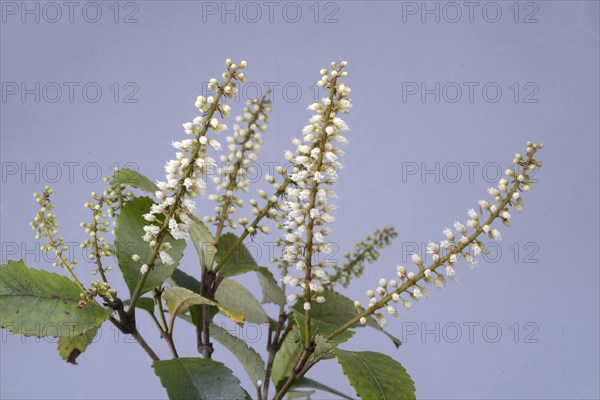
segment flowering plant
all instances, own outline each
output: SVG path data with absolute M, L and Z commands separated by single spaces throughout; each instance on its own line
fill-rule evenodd
M 99 279 L 86 285 L 76 276 L 76 260 L 69 259 L 63 237 L 59 236 L 49 187 L 34 195 L 40 209 L 31 224 L 38 239 L 45 238 L 44 250 L 54 252 L 67 277 L 26 267 L 22 261 L 10 261 L 0 267 L 1 327 L 17 334 L 47 336 L 43 324 L 57 325 L 59 355 L 72 364 L 89 345 L 100 326 L 107 320 L 125 334 L 132 335 L 152 360 L 154 369 L 170 398 L 250 398 L 249 393 L 227 367 L 213 359 L 213 339 L 222 343 L 241 363 L 251 379 L 256 399 L 267 399 L 272 388 L 276 399 L 307 394 L 306 388 L 328 391 L 345 399 L 349 396 L 306 376 L 316 363 L 335 358 L 356 392 L 362 399 L 415 398 L 414 383 L 401 364 L 384 354 L 343 350 L 341 346 L 353 337 L 354 330 L 366 326 L 382 331 L 399 347 L 400 341 L 384 330 L 387 314 L 397 318 L 400 309 L 411 309 L 413 302 L 429 295 L 428 286 L 445 287 L 446 279 L 455 280 L 457 265 L 462 257 L 473 267 L 477 255 L 486 252 L 481 237 L 500 240 L 499 223 L 509 226 L 512 208 L 520 212 L 524 203 L 521 194 L 533 188 L 529 174 L 542 165 L 534 157 L 543 146 L 529 142 L 524 155 L 516 154 L 513 169 L 508 169 L 496 188 L 490 188 L 491 201 L 480 200 L 477 206 L 468 210 L 468 221 L 443 230 L 443 240 L 426 246 L 433 262 L 428 265 L 415 253 L 412 257 L 413 267 L 398 265 L 390 276 L 381 278 L 376 288 L 366 291 L 366 302 L 351 300 L 336 291 L 337 286 L 348 287 L 397 235 L 393 228 L 378 230 L 359 243 L 342 264 L 329 265 L 319 255 L 331 253 L 334 247 L 328 240 L 335 213 L 335 186 L 348 127 L 342 116 L 351 110 L 350 88 L 342 81 L 347 77 L 346 62 L 332 62 L 329 68 L 321 70 L 318 85 L 328 92 L 321 102 L 308 106 L 314 114 L 302 131 L 302 137 L 293 139 L 294 150 L 284 153 L 288 168 L 276 167 L 276 175 L 265 178 L 273 187 L 272 194 L 259 189 L 259 200 L 250 200 L 250 216 L 233 217 L 245 204 L 241 193 L 250 191 L 248 173 L 252 173 L 269 121 L 271 105 L 268 95 L 248 101 L 227 139 L 228 146 L 217 161 L 208 154 L 224 150 L 215 136 L 229 129 L 223 121 L 231 115 L 231 108 L 224 100 L 236 95 L 238 83 L 244 81 L 245 62 L 228 62 L 221 80 L 211 79 L 207 87 L 214 95 L 196 98 L 199 115 L 182 126 L 189 138 L 173 143 L 177 156 L 165 164 L 166 179 L 154 182 L 135 171 L 117 168 L 102 193 L 91 193 L 92 201 L 84 203 L 92 215 L 90 221 L 80 224 L 89 236 L 80 246 L 88 249 Z M 246 321 L 268 326 L 266 361 L 257 351 L 213 322 L 219 313 L 241 325 Z M 257 265 L 243 241 L 269 232 L 268 220 L 274 221 L 280 232 L 277 244 L 281 250 L 273 269 Z M 171 359 L 160 359 L 135 325 L 141 311 L 147 312 L 170 350 Z M 203 357 L 180 357 L 173 334 L 178 319 L 195 325 L 198 351 Z M 263 292 L 262 303 L 274 303 L 279 314 L 271 318 L 249 290 L 230 278 L 251 272 L 256 272 Z M 188 242 L 192 242 L 199 257 L 197 278 L 177 269 Z M 208 196 L 215 209 L 198 220 L 195 199 L 206 192 L 206 177 L 212 174 L 216 192 Z M 111 269 L 106 260 L 113 255 L 130 293 L 118 293 L 109 282 Z M 112 219 L 114 243 L 108 243 L 108 231 Z

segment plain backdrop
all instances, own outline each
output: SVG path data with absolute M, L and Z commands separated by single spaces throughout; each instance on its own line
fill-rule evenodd
M 399 236 L 344 294 L 366 302 L 365 290 L 375 288 L 380 277 L 393 278 L 396 264 L 406 263 L 412 252 L 423 252 L 427 240 L 442 240 L 441 230 L 456 220 L 467 221 L 466 210 L 476 205 L 529 139 L 546 144 L 539 157 L 544 164 L 533 191 L 526 193 L 524 213 L 514 213 L 511 228 L 501 228 L 502 238 L 476 268 L 458 267 L 458 281 L 389 320 L 388 329 L 405 342 L 398 350 L 375 330 L 362 329 L 343 348 L 384 352 L 403 364 L 416 382 L 418 399 L 596 399 L 600 397 L 599 379 L 599 5 L 597 1 L 466 2 L 339 1 L 333 2 L 219 2 L 183 1 L 2 2 L 1 41 L 1 261 L 23 258 L 28 266 L 52 270 L 51 259 L 40 252 L 28 224 L 37 210 L 31 194 L 49 183 L 54 189 L 61 234 L 74 246 L 86 237 L 77 224 L 90 216 L 82 206 L 91 191 L 104 189 L 102 180 L 115 165 L 136 168 L 152 179 L 163 178 L 163 163 L 175 155 L 170 142 L 186 137 L 180 125 L 196 116 L 193 104 L 208 80 L 224 71 L 224 59 L 247 60 L 247 84 L 231 105 L 238 112 L 244 100 L 273 85 L 274 110 L 261 154 L 261 176 L 272 162 L 279 162 L 311 114 L 305 108 L 319 96 L 313 84 L 331 60 L 349 60 L 347 84 L 352 88 L 353 108 L 336 203 L 339 207 L 332 237 L 338 251 L 330 258 L 343 260 L 343 252 L 376 228 L 395 226 Z M 75 367 L 59 359 L 53 339 L 24 338 L 2 330 L 0 360 L 0 398 L 5 399 L 159 399 L 167 397 L 141 348 L 107 324 Z M 309 376 L 354 394 L 334 360 L 316 366 Z M 181 321 L 175 331 L 181 355 L 196 356 L 192 328 Z M 264 349 L 265 327 L 248 326 L 240 331 L 226 323 L 229 330 Z M 239 363 L 219 345 L 214 357 L 230 366 L 251 394 L 250 383 Z M 268 248 L 277 237 L 260 235 L 252 245 L 260 264 L 269 265 Z M 140 317 L 141 330 L 163 358 L 169 355 L 148 319 Z M 197 275 L 196 258 L 191 247 L 180 268 Z M 83 281 L 92 281 L 91 267 L 76 250 Z M 120 294 L 128 293 L 116 270 L 109 274 Z M 240 281 L 259 295 L 254 277 L 240 277 Z M 213 204 L 202 199 L 199 214 L 211 213 Z M 318 392 L 312 398 L 325 399 L 332 396 Z M 263 178 L 257 186 L 267 188 Z

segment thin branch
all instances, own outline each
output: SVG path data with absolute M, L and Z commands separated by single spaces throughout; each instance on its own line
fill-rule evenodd
M 155 301 L 159 309 L 159 315 L 162 321 L 163 327 L 164 327 L 161 331 L 161 337 L 165 339 L 174 358 L 179 358 L 173 338 L 172 332 L 170 331 L 166 321 L 165 312 L 162 302 L 162 290 L 154 289 L 154 293 L 153 291 Z M 154 314 L 151 313 L 155 320 Z
M 157 355 L 144 339 L 137 329 L 138 328 L 134 328 L 130 333 L 128 328 L 123 325 L 122 323 L 111 316 L 107 319 L 116 326 L 122 333 L 127 334 L 131 334 L 150 357 L 154 361 L 158 361 L 161 359 Z

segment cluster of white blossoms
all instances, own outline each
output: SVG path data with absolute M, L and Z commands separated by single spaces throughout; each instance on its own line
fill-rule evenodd
M 216 223 L 219 237 L 225 224 L 234 230 L 238 225 L 231 216 L 236 211 L 236 207 L 241 207 L 245 204 L 242 199 L 236 196 L 237 191 L 248 192 L 250 180 L 248 177 L 256 172 L 252 165 L 258 160 L 258 153 L 263 142 L 262 135 L 267 129 L 268 119 L 267 113 L 271 111 L 271 102 L 265 95 L 260 99 L 253 99 L 248 101 L 242 115 L 238 116 L 236 120 L 239 124 L 233 125 L 233 134 L 227 137 L 228 147 L 230 153 L 221 155 L 220 160 L 222 164 L 216 171 L 216 176 L 212 179 L 216 185 L 216 190 L 223 194 L 211 194 L 209 198 L 217 203 L 215 210 L 215 216 L 206 216 L 204 221 Z M 239 218 L 237 222 L 246 227 L 249 221 L 245 218 Z M 265 233 L 269 230 L 266 226 L 256 227 Z M 247 227 L 253 234 L 255 228 Z
M 143 240 L 147 242 L 163 264 L 168 265 L 175 263 L 169 253 L 171 245 L 163 241 L 167 232 L 175 239 L 185 239 L 189 237 L 190 214 L 195 214 L 196 206 L 193 198 L 204 193 L 206 184 L 203 178 L 215 164 L 215 160 L 207 155 L 208 149 L 223 150 L 217 139 L 206 137 L 209 130 L 219 133 L 227 130 L 227 126 L 217 118 L 218 113 L 223 117 L 230 116 L 230 107 L 220 102 L 222 97 L 233 97 L 237 92 L 236 81 L 244 82 L 244 75 L 241 71 L 246 65 L 244 60 L 238 65 L 226 60 L 228 71 L 222 74 L 223 82 L 213 78 L 208 82 L 208 90 L 214 92 L 213 96 L 198 96 L 195 105 L 201 113 L 190 122 L 184 123 L 183 128 L 190 138 L 173 143 L 173 147 L 177 150 L 176 159 L 168 161 L 165 166 L 166 180 L 156 182 L 159 189 L 155 194 L 162 203 L 153 205 L 149 213 L 143 216 L 150 223 L 145 226 Z M 145 264 L 138 254 L 134 254 L 131 259 L 142 264 L 140 270 L 143 275 L 153 267 L 156 256 Z
M 479 237 L 482 233 L 494 240 L 501 240 L 501 234 L 497 227 L 492 227 L 492 223 L 499 219 L 505 226 L 509 226 L 511 215 L 509 210 L 511 206 L 519 212 L 524 204 L 520 193 L 530 190 L 533 186 L 529 172 L 541 167 L 541 162 L 534 159 L 534 155 L 544 145 L 528 142 L 525 156 L 516 153 L 514 160 L 515 169 L 508 169 L 505 173 L 507 177 L 500 179 L 497 187 L 488 189 L 488 193 L 493 197 L 493 201 L 480 200 L 478 210 L 470 209 L 467 212 L 469 219 L 464 226 L 461 222 L 455 222 L 452 229 L 447 227 L 443 229 L 444 240 L 437 243 L 431 241 L 427 246 L 427 251 L 433 262 L 426 267 L 424 261 L 418 254 L 412 254 L 412 260 L 419 272 L 409 272 L 405 266 L 397 265 L 397 278 L 389 281 L 382 277 L 377 288 L 366 292 L 369 302 L 366 311 L 359 321 L 362 325 L 367 322 L 366 315 L 373 314 L 382 326 L 387 323 L 382 313 L 376 311 L 384 307 L 391 316 L 398 316 L 398 311 L 392 303 L 401 303 L 404 308 L 412 309 L 411 300 L 417 300 L 429 294 L 427 288 L 420 284 L 420 280 L 439 288 L 443 288 L 447 279 L 456 280 L 456 266 L 460 257 L 464 258 L 471 267 L 477 263 L 475 257 L 485 251 L 485 247 Z M 360 302 L 356 300 L 355 305 L 359 311 L 364 310 Z M 439 267 L 443 268 L 443 272 L 437 272 Z
M 332 230 L 324 225 L 334 222 L 334 218 L 331 214 L 335 209 L 335 205 L 328 203 L 328 199 L 337 197 L 331 186 L 337 183 L 337 172 L 341 167 L 338 157 L 342 155 L 342 150 L 336 146 L 347 142 L 342 133 L 348 130 L 348 126 L 337 114 L 348 113 L 352 103 L 348 97 L 350 90 L 345 84 L 339 82 L 339 78 L 347 76 L 347 72 L 343 71 L 348 62 L 338 64 L 332 61 L 330 70 L 326 69 L 321 70 L 322 79 L 316 84 L 329 89 L 329 95 L 320 102 L 312 104 L 308 108 L 315 113 L 303 129 L 303 139 L 294 139 L 295 152 L 286 151 L 285 159 L 293 165 L 289 177 L 290 183 L 285 189 L 285 199 L 282 206 L 288 217 L 281 225 L 286 231 L 283 247 L 283 262 L 294 266 L 305 275 L 300 278 L 288 275 L 283 278 L 284 283 L 302 288 L 304 292 L 304 310 L 310 310 L 311 301 L 323 302 L 323 285 L 330 281 L 323 261 L 313 264 L 313 257 L 318 253 L 332 253 L 333 247 L 326 239 Z M 298 298 L 298 294 L 293 294 L 288 297 L 289 302 L 295 302 Z

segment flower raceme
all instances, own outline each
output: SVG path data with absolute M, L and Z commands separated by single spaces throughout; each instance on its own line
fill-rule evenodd
M 244 82 L 244 76 L 241 70 L 247 65 L 244 60 L 238 66 L 227 59 L 227 72 L 223 73 L 221 82 L 213 78 L 208 82 L 208 89 L 214 92 L 214 96 L 198 96 L 195 105 L 201 114 L 183 125 L 185 133 L 192 137 L 172 144 L 177 151 L 176 159 L 168 161 L 165 166 L 166 180 L 155 182 L 160 190 L 154 194 L 162 203 L 153 205 L 149 213 L 143 216 L 150 223 L 144 227 L 145 234 L 142 239 L 153 248 L 153 255 L 148 264 L 141 265 L 140 272 L 145 275 L 151 269 L 158 256 L 163 264 L 170 265 L 175 262 L 169 254 L 171 247 L 168 242 L 162 243 L 167 231 L 176 239 L 187 239 L 189 235 L 190 216 L 196 213 L 196 205 L 193 198 L 199 195 L 204 195 L 206 184 L 202 176 L 207 174 L 210 168 L 216 164 L 215 160 L 207 155 L 208 149 L 221 150 L 221 145 L 217 139 L 206 137 L 209 130 L 219 133 L 227 130 L 227 126 L 217 118 L 217 112 L 224 117 L 230 116 L 230 106 L 221 102 L 222 97 L 231 97 L 237 93 L 237 82 Z M 139 255 L 133 254 L 133 261 L 140 261 Z
M 351 88 L 338 81 L 348 75 L 343 70 L 348 63 L 344 61 L 338 64 L 333 61 L 330 65 L 331 69 L 322 69 L 318 86 L 329 88 L 329 94 L 318 103 L 311 104 L 308 108 L 315 113 L 302 131 L 303 138 L 292 140 L 296 148 L 295 152 L 287 151 L 285 155 L 287 161 L 293 165 L 289 178 L 292 184 L 286 187 L 283 208 L 287 216 L 281 227 L 286 230 L 283 248 L 283 261 L 294 266 L 305 275 L 303 280 L 288 275 L 283 278 L 284 282 L 302 287 L 304 294 L 304 310 L 310 310 L 310 301 L 324 302 L 324 297 L 319 295 L 329 280 L 323 261 L 314 264 L 313 257 L 318 253 L 331 253 L 333 246 L 325 239 L 331 232 L 330 228 L 323 225 L 332 223 L 335 218 L 331 215 L 336 206 L 328 202 L 328 198 L 335 198 L 336 194 L 332 187 L 337 181 L 337 171 L 342 167 L 338 159 L 344 152 L 337 146 L 346 142 L 343 132 L 348 130 L 347 123 L 337 115 L 349 112 L 351 101 L 348 97 Z M 288 299 L 294 301 L 299 297 L 293 293 Z
M 236 208 L 244 205 L 244 201 L 235 194 L 239 191 L 248 192 L 250 181 L 247 176 L 256 172 L 252 164 L 257 161 L 260 148 L 263 142 L 262 135 L 267 129 L 269 120 L 267 115 L 272 109 L 268 98 L 269 92 L 260 99 L 251 99 L 247 103 L 243 113 L 235 119 L 243 126 L 237 124 L 233 125 L 233 134 L 227 137 L 229 155 L 221 155 L 220 160 L 224 165 L 216 171 L 217 175 L 213 179 L 217 190 L 224 194 L 212 194 L 208 197 L 217 203 L 215 210 L 216 216 L 206 216 L 203 220 L 217 224 L 217 232 L 215 236 L 218 240 L 225 225 L 233 229 L 237 228 L 237 223 L 229 216 L 235 212 Z M 239 218 L 237 222 L 244 226 L 249 222 L 246 218 Z M 261 225 L 260 230 L 267 234 L 268 228 Z M 248 227 L 250 233 L 254 233 L 252 227 Z
M 466 226 L 459 222 L 455 222 L 452 229 L 447 227 L 443 229 L 444 240 L 437 242 L 430 242 L 427 247 L 427 253 L 431 255 L 433 263 L 427 267 L 419 255 L 412 254 L 412 262 L 418 268 L 416 272 L 408 271 L 406 267 L 401 265 L 397 266 L 397 276 L 389 281 L 382 277 L 377 288 L 366 292 L 369 302 L 365 310 L 358 300 L 354 305 L 361 311 L 355 322 L 366 323 L 366 316 L 373 314 L 382 326 L 386 324 L 385 316 L 377 310 L 384 308 L 391 316 L 397 316 L 397 311 L 393 303 L 399 303 L 407 309 L 412 309 L 411 300 L 418 300 L 429 293 L 423 283 L 432 284 L 439 289 L 444 287 L 446 279 L 456 280 L 456 266 L 460 257 L 464 258 L 471 267 L 477 263 L 475 256 L 485 252 L 485 247 L 480 238 L 481 235 L 486 235 L 492 240 L 501 240 L 501 233 L 493 224 L 499 221 L 505 226 L 509 226 L 511 216 L 510 207 L 521 212 L 523 204 L 522 193 L 530 190 L 534 186 L 528 173 L 542 166 L 534 157 L 537 151 L 543 148 L 542 144 L 528 142 L 525 156 L 516 153 L 514 160 L 515 168 L 506 170 L 506 178 L 501 178 L 497 187 L 488 189 L 488 193 L 493 197 L 492 201 L 482 200 L 478 201 L 478 209 L 469 209 L 467 213 L 469 217 Z

